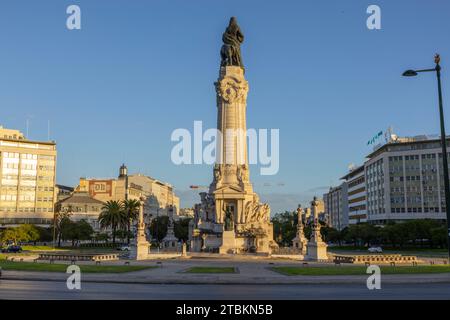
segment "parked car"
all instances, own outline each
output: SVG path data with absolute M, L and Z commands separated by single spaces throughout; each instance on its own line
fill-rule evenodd
M 6 248 L 3 248 L 2 251 L 4 253 L 18 253 L 22 252 L 22 247 L 18 245 L 11 245 Z
M 368 251 L 371 253 L 382 253 L 383 251 L 381 247 L 371 247 L 367 249 L 369 250 Z

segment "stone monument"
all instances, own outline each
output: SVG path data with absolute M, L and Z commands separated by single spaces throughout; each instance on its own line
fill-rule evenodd
M 312 227 L 310 240 L 307 245 L 307 254 L 306 259 L 309 260 L 319 261 L 320 260 L 328 260 L 327 251 L 327 243 L 323 242 L 320 230 L 321 228 L 318 216 L 318 212 L 317 205 L 318 207 L 318 202 L 316 196 L 311 203 L 311 209 L 313 217 Z
M 308 241 L 304 234 L 304 230 L 303 217 L 304 211 L 300 204 L 299 206 L 298 204 L 297 213 L 297 228 L 296 237 L 292 240 L 293 246 L 294 248 L 299 249 L 301 255 L 305 255 L 306 254 L 307 246 Z
M 173 209 L 172 205 L 169 209 L 168 220 L 168 228 L 167 233 L 163 240 L 162 239 L 163 246 L 165 249 L 172 250 L 177 250 L 178 240 L 175 235 L 174 230 Z
M 140 201 L 140 205 L 138 222 L 136 238 L 136 246 L 132 255 L 135 260 L 144 260 L 148 259 L 149 251 L 150 247 L 150 243 L 147 241 L 145 233 L 144 210 L 144 206 L 145 198 L 141 196 Z
M 201 193 L 201 203 L 195 206 L 195 218 L 190 227 L 191 249 L 196 250 L 225 253 L 248 253 L 252 252 L 269 254 L 277 245 L 273 238 L 273 226 L 270 220 L 270 208 L 268 204 L 260 203 L 258 195 L 254 192 L 250 180 L 247 148 L 246 127 L 247 94 L 249 89 L 248 83 L 245 78 L 240 47 L 244 37 L 234 16 L 230 21 L 222 37 L 223 43 L 220 53 L 221 59 L 219 77 L 215 85 L 217 101 L 217 128 L 221 135 L 217 142 L 217 156 L 216 163 L 213 169 L 213 179 L 208 192 Z

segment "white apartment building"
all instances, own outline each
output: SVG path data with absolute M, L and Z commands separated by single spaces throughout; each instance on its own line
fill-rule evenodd
M 332 227 L 338 230 L 341 230 L 348 226 L 348 206 L 347 187 L 347 183 L 345 182 L 339 186 L 332 188 L 330 188 L 329 192 L 323 195 L 324 204 L 325 210 L 325 215 L 329 218 L 328 224 Z
M 348 209 L 348 223 L 351 225 L 360 223 L 367 222 L 366 194 L 365 170 L 365 166 L 363 165 L 353 169 L 341 179 L 345 180 L 347 184 Z
M 399 221 L 413 219 L 446 219 L 446 214 L 442 165 L 442 156 L 440 140 L 422 136 L 414 138 L 401 139 L 387 143 L 367 156 L 369 160 L 364 164 L 367 195 L 367 208 L 368 222 L 376 224 L 384 224 L 389 221 Z M 447 145 L 450 139 L 447 138 Z

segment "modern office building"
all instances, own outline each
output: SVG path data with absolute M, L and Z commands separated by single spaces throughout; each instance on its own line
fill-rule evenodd
M 351 168 L 349 172 L 343 177 L 341 179 L 345 181 L 347 185 L 347 190 L 348 206 L 347 210 L 348 214 L 348 222 L 350 225 L 365 222 L 367 222 L 367 214 L 366 207 L 367 205 L 366 198 L 365 168 L 363 164 L 362 166 Z
M 323 195 L 325 215 L 327 216 L 329 225 L 337 230 L 341 230 L 348 226 L 348 208 L 347 187 L 347 183 L 345 182 L 338 186 L 330 188 L 329 192 Z
M 383 224 L 389 221 L 402 221 L 412 219 L 445 219 L 446 215 L 442 162 L 442 156 L 440 140 L 422 136 L 411 138 L 400 138 L 383 145 L 368 155 L 368 160 L 365 164 L 365 170 L 367 197 L 367 207 L 368 221 L 375 224 Z M 447 137 L 447 145 L 450 141 Z
M 54 205 L 56 196 L 55 184 L 56 170 L 56 158 L 57 154 L 55 142 L 34 141 L 28 140 L 19 130 L 6 129 L 0 126 L 0 228 L 3 228 L 20 224 L 27 223 L 35 224 L 45 226 L 51 225 L 53 218 Z

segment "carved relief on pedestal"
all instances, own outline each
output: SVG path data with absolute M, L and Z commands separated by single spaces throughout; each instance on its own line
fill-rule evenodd
M 232 176 L 236 175 L 236 166 L 231 164 L 226 164 L 224 168 L 224 175 L 227 176 Z
M 214 172 L 214 182 L 217 184 L 221 183 L 222 179 L 222 174 L 221 169 L 219 164 L 215 164 L 213 172 Z
M 245 208 L 244 215 L 244 219 L 245 223 L 258 222 L 269 222 L 270 218 L 270 208 L 268 204 L 266 203 L 262 204 L 257 201 L 253 200 L 246 203 Z
M 248 166 L 245 164 L 241 165 L 239 165 L 237 169 L 237 173 L 238 179 L 241 183 L 248 183 L 249 181 L 249 173 Z
M 247 97 L 248 89 L 248 83 L 245 79 L 240 80 L 234 77 L 227 76 L 215 83 L 217 95 L 225 102 L 231 104 L 236 102 L 241 103 L 245 103 Z

